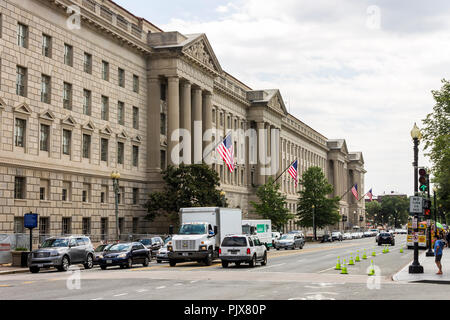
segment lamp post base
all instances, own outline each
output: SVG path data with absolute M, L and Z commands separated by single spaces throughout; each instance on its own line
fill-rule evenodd
M 419 265 L 410 265 L 409 268 L 409 273 L 411 274 L 415 274 L 424 273 L 424 271 L 423 266 Z
M 429 257 L 434 257 L 435 256 L 434 252 L 430 249 L 426 252 L 426 256 Z

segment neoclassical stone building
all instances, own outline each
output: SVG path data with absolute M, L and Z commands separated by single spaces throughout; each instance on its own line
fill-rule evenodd
M 256 188 L 265 182 L 269 176 L 278 177 L 295 159 L 299 159 L 299 175 L 312 165 L 321 167 L 338 194 L 342 194 L 354 183 L 358 183 L 362 196 L 364 188 L 364 162 L 361 152 L 349 153 L 344 140 L 330 140 L 287 112 L 281 93 L 278 89 L 254 90 L 223 70 L 205 34 L 186 35 L 178 32 L 165 32 L 146 20 L 136 16 L 109 0 L 0 0 L 0 233 L 23 232 L 23 217 L 26 212 L 39 213 L 39 231 L 41 235 L 67 233 L 90 234 L 104 239 L 115 233 L 115 209 L 111 171 L 120 171 L 119 226 L 122 234 L 167 232 L 167 224 L 164 220 L 146 221 L 143 206 L 150 191 L 162 188 L 161 170 L 169 164 L 207 162 L 217 171 L 231 206 L 242 208 L 245 216 L 251 217 L 249 201 L 254 200 Z M 346 227 L 365 224 L 364 201 L 356 203 L 348 194 L 341 201 L 341 214 L 349 217 Z M 213 147 L 231 131 L 237 166 L 232 175 Z M 286 173 L 279 180 L 283 192 L 287 194 L 289 209 L 295 213 L 298 196 L 293 179 Z M 293 220 L 285 229 L 297 228 Z

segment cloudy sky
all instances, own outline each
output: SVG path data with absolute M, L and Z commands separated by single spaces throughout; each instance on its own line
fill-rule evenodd
M 163 1 L 115 0 L 136 15 L 146 18 L 165 31 L 178 31 L 185 34 L 205 32 L 223 69 L 254 89 L 280 89 L 290 113 L 330 139 L 345 138 L 350 151 L 363 151 L 366 171 L 365 193 L 372 187 L 375 195 L 392 192 L 413 194 L 413 148 L 410 133 L 415 121 L 420 127 L 427 114 L 431 112 L 434 104 L 431 91 L 441 88 L 441 78 L 450 79 L 450 1 L 392 0 L 350 0 L 342 1 L 320 0 L 216 0 L 173 0 Z M 421 150 L 418 164 L 426 166 L 430 165 Z

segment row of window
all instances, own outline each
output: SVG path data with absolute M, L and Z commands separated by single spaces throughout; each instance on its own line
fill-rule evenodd
M 16 94 L 20 96 L 26 97 L 27 87 L 27 68 L 17 66 L 16 89 Z M 44 74 L 41 75 L 41 102 L 51 104 L 51 77 Z M 63 99 L 63 109 L 72 110 L 72 101 L 73 91 L 72 84 L 65 82 L 63 84 L 63 91 L 62 95 Z M 92 115 L 92 92 L 87 89 L 83 89 L 83 114 L 90 116 Z M 109 97 L 102 95 L 101 98 L 101 119 L 109 122 Z M 117 120 L 120 125 L 125 125 L 125 116 L 126 110 L 124 102 L 118 100 L 117 109 Z M 132 108 L 132 125 L 134 129 L 139 129 L 139 108 L 134 106 Z
M 29 36 L 29 27 L 22 23 L 18 23 L 17 43 L 19 47 L 28 48 Z M 49 58 L 52 58 L 53 45 L 52 44 L 52 38 L 49 34 L 42 33 L 42 55 Z M 72 45 L 64 43 L 64 64 L 73 67 L 74 56 L 73 58 L 74 50 Z M 92 74 L 92 56 L 90 53 L 84 52 L 83 59 L 83 71 L 89 74 Z M 102 60 L 102 65 L 101 78 L 106 81 L 109 81 L 110 77 L 110 69 L 109 62 Z M 125 88 L 125 70 L 119 67 L 118 70 L 118 86 Z M 139 93 L 139 76 L 133 74 L 133 92 Z
M 19 118 L 15 118 L 15 123 L 14 142 L 16 147 L 26 148 L 26 136 L 27 120 Z M 39 133 L 40 136 L 39 141 L 39 147 L 40 151 L 49 152 L 51 135 L 50 131 L 51 127 L 49 125 L 41 123 Z M 62 129 L 62 154 L 70 156 L 72 153 L 72 130 L 66 129 Z M 91 159 L 92 137 L 89 133 L 82 133 L 82 146 L 81 150 L 83 159 Z M 109 139 L 101 137 L 100 140 L 100 160 L 108 163 L 109 155 Z M 117 141 L 117 163 L 124 165 L 124 160 L 125 146 L 124 142 Z M 138 167 L 139 161 L 139 146 L 136 145 L 132 145 L 132 163 L 133 167 Z
M 22 200 L 27 199 L 27 184 L 26 177 L 17 176 L 15 177 L 14 192 L 14 199 Z M 50 201 L 50 180 L 40 179 L 39 200 L 44 201 Z M 61 201 L 66 202 L 72 202 L 72 183 L 64 180 L 61 192 Z M 81 201 L 84 203 L 92 203 L 92 197 L 91 184 L 87 183 L 83 184 Z M 100 192 L 100 203 L 105 204 L 109 203 L 109 185 L 102 185 Z M 132 205 L 139 205 L 139 188 L 132 188 Z M 125 187 L 119 187 L 118 192 L 118 204 L 125 204 Z

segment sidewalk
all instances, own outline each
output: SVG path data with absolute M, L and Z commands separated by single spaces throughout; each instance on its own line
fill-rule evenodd
M 423 265 L 424 273 L 420 274 L 409 274 L 409 267 L 412 263 L 412 261 L 399 272 L 393 276 L 393 281 L 418 282 L 432 283 L 441 284 L 450 284 L 450 248 L 445 248 L 443 252 L 442 260 L 441 261 L 443 275 L 436 275 L 438 269 L 435 263 L 435 257 L 426 257 L 426 252 L 419 252 L 419 262 L 422 267 Z
M 29 272 L 29 270 L 28 268 L 12 267 L 11 264 L 5 264 L 1 265 L 0 263 L 0 275 L 11 274 L 20 273 L 24 273 Z

